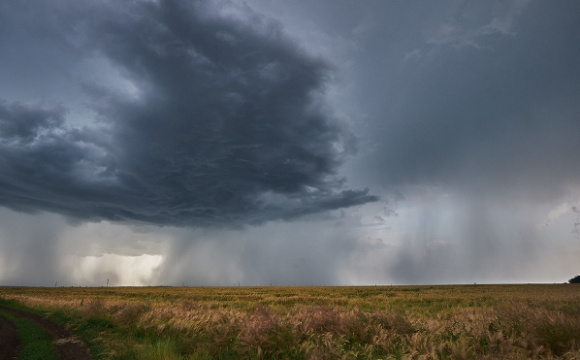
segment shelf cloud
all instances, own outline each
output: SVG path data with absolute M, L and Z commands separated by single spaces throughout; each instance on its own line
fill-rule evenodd
M 46 9 L 23 8 L 22 4 L 3 5 L 3 14 L 29 19 L 38 16 L 40 25 L 48 27 L 51 42 L 61 44 L 63 58 L 77 57 L 80 63 L 92 61 L 101 72 L 78 74 L 78 86 L 92 120 L 79 126 L 69 125 L 67 103 L 4 101 L 0 103 L 0 205 L 21 211 L 50 211 L 83 220 L 105 220 L 166 225 L 239 227 L 363 204 L 378 200 L 366 190 L 350 190 L 337 174 L 337 169 L 356 149 L 354 137 L 324 103 L 324 88 L 333 69 L 327 62 L 308 54 L 284 34 L 280 25 L 246 10 L 244 17 L 229 15 L 205 2 L 143 1 L 128 3 L 76 4 L 66 11 L 65 3 Z M 113 82 L 102 81 L 111 71 L 117 75 Z

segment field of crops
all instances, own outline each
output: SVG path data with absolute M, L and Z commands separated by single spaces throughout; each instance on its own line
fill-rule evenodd
M 178 287 L 48 288 L 0 288 L 0 296 L 5 300 L 13 299 L 30 308 L 48 312 L 54 321 L 64 324 L 88 343 L 95 359 L 568 359 L 580 359 L 580 285 L 560 284 L 552 285 L 375 286 L 361 287 L 211 287 L 200 288 Z

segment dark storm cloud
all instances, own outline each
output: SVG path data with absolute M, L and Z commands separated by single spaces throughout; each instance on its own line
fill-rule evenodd
M 56 107 L 52 109 L 32 106 L 28 106 L 16 103 L 12 104 L 0 103 L 0 136 L 6 140 L 12 139 L 21 142 L 30 142 L 43 131 L 50 130 L 57 127 L 62 126 L 64 120 L 63 116 L 65 111 L 62 108 Z
M 82 219 L 125 221 L 198 226 L 256 224 L 275 219 L 289 219 L 307 214 L 362 204 L 377 199 L 364 191 L 347 190 L 336 173 L 338 167 L 355 148 L 353 137 L 333 116 L 321 98 L 332 67 L 322 60 L 309 56 L 285 36 L 280 26 L 246 10 L 245 18 L 216 14 L 206 2 L 146 1 L 129 4 L 106 2 L 88 5 L 82 10 L 57 1 L 54 7 L 40 11 L 31 7 L 2 6 L 3 17 L 50 19 L 59 27 L 50 34 L 61 37 L 72 55 L 103 60 L 119 73 L 118 86 L 108 86 L 98 82 L 100 74 L 85 74 L 82 87 L 90 108 L 97 115 L 98 123 L 81 128 L 72 128 L 65 124 L 66 104 L 55 106 L 24 101 L 0 104 L 0 204 L 21 211 L 47 210 Z M 14 28 L 2 29 L 5 33 L 25 31 L 12 21 Z M 28 41 L 41 43 L 42 39 L 27 36 Z M 18 52 L 20 47 L 12 46 L 11 51 Z

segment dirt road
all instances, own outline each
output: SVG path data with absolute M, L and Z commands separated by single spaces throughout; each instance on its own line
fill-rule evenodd
M 55 347 L 59 355 L 62 360 L 92 360 L 89 350 L 82 342 L 74 337 L 70 332 L 51 321 L 39 315 L 20 310 L 0 307 L 3 310 L 18 317 L 27 319 L 33 322 L 48 333 L 55 341 Z M 20 346 L 17 331 L 14 325 L 5 318 L 0 316 L 0 360 L 16 359 Z
M 16 327 L 8 320 L 0 315 L 0 360 L 12 360 L 17 359 L 19 353 L 21 348 L 21 345 Z

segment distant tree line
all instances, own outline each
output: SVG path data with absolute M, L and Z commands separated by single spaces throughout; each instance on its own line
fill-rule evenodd
M 569 280 L 570 285 L 571 284 L 576 284 L 574 283 L 579 284 L 580 282 L 580 275 L 577 275 L 577 276 Z

